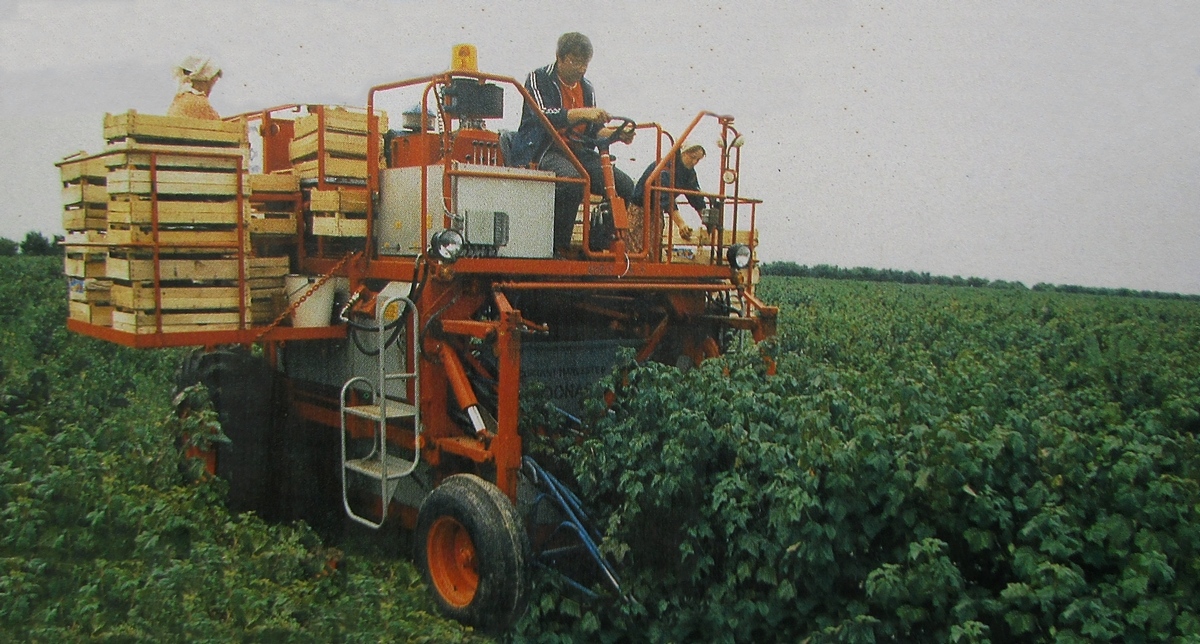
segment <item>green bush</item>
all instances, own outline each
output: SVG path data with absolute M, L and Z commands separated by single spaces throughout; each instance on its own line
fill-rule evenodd
M 181 420 L 172 414 L 169 388 L 178 353 L 171 351 L 136 351 L 65 332 L 66 292 L 58 258 L 0 258 L 0 269 L 10 278 L 0 285 L 0 489 L 0 641 L 228 642 L 233 641 L 311 642 L 464 641 L 473 637 L 459 625 L 437 617 L 411 564 L 380 558 L 343 555 L 329 548 L 305 525 L 271 525 L 252 514 L 233 515 L 224 507 L 225 487 L 221 480 L 201 475 L 197 462 L 185 460 L 179 447 L 184 435 L 198 436 L 216 425 L 211 410 Z
M 632 603 L 602 602 L 579 607 L 572 598 L 538 603 L 526 631 L 534 639 L 689 641 L 1194 641 L 1200 634 L 1200 518 L 1200 444 L 1200 307 L 1190 303 L 782 279 L 765 281 L 760 296 L 782 305 L 781 334 L 774 349 L 780 374 L 769 378 L 753 353 L 709 362 L 687 373 L 647 364 L 607 383 L 619 393 L 614 408 L 568 456 L 580 487 L 605 519 L 604 550 L 620 564 Z

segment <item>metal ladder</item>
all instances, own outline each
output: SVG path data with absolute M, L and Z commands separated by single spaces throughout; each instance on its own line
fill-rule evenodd
M 381 527 L 386 519 L 390 500 L 401 479 L 413 473 L 419 465 L 421 436 L 419 359 L 416 331 L 419 327 L 419 317 L 414 303 L 405 295 L 395 295 L 382 300 L 377 307 L 376 316 L 379 349 L 375 382 L 364 376 L 355 376 L 346 381 L 341 390 L 340 398 L 342 499 L 345 512 L 354 521 L 375 529 Z M 401 307 L 394 319 L 406 327 L 402 332 L 410 339 L 406 357 L 413 366 L 411 372 L 386 373 L 385 360 L 385 319 L 387 310 L 394 304 Z M 379 522 L 358 515 L 351 507 L 348 494 L 348 471 L 378 481 L 383 505 Z M 363 458 L 347 459 L 347 419 L 350 415 L 375 422 L 372 451 Z M 414 447 L 412 460 L 388 453 L 387 422 L 412 418 L 414 435 Z M 387 394 L 388 381 L 413 381 L 411 400 L 393 400 Z M 361 383 L 367 385 L 372 393 L 372 404 L 348 406 L 348 393 Z

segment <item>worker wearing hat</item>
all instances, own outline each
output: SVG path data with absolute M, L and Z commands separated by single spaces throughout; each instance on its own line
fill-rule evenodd
M 214 84 L 222 76 L 222 71 L 206 57 L 190 56 L 175 68 L 175 74 L 180 84 L 179 90 L 167 112 L 167 116 L 175 116 L 219 120 L 220 116 L 209 102 L 208 97 Z

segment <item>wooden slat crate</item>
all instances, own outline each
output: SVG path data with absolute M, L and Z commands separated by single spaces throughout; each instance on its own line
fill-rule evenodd
M 161 286 L 158 296 L 152 282 L 119 283 L 112 284 L 111 303 L 118 311 L 151 313 L 160 308 L 167 313 L 196 312 L 237 312 L 241 289 L 235 284 L 215 285 L 211 284 Z M 258 322 L 268 322 L 283 309 L 286 303 L 282 278 L 249 280 L 247 286 L 251 288 L 246 294 L 249 319 Z M 269 286 L 255 286 L 255 282 L 272 284 Z
M 236 225 L 238 212 L 236 200 L 214 201 L 171 201 L 159 200 L 157 204 L 159 225 Z M 152 204 L 149 199 L 128 195 L 123 195 L 116 198 L 108 204 L 108 222 L 126 225 L 140 224 L 147 225 L 152 223 Z
M 106 230 L 108 221 L 106 207 L 102 204 L 83 204 L 79 206 L 64 208 L 62 221 L 63 229 L 68 231 L 85 230 Z
M 112 326 L 112 317 L 114 313 L 114 308 L 110 305 L 73 301 L 69 301 L 69 318 L 104 327 Z
M 277 216 L 273 213 L 262 214 L 257 212 L 247 221 L 248 231 L 253 235 L 297 235 L 297 220 L 289 212 Z
M 159 259 L 160 281 L 188 280 L 236 280 L 238 276 L 238 258 L 193 258 L 173 256 Z M 122 254 L 114 250 L 106 260 L 106 276 L 111 279 L 129 282 L 154 280 L 154 264 L 152 258 L 141 255 Z M 280 277 L 287 274 L 289 267 L 288 257 L 275 258 L 250 258 L 246 259 L 245 276 L 250 279 L 257 278 Z
M 62 199 L 64 207 L 77 206 L 81 204 L 91 204 L 104 205 L 108 200 L 108 192 L 105 184 L 77 183 L 64 185 L 62 192 Z
M 325 214 L 317 213 L 313 215 L 312 234 L 318 236 L 341 237 L 365 237 L 367 232 L 367 222 L 366 218 L 354 219 L 350 218 L 341 213 Z
M 181 312 L 181 313 L 162 313 L 162 328 L 164 333 L 229 330 L 239 329 L 239 312 Z M 148 334 L 157 333 L 156 315 L 154 313 L 114 310 L 112 314 L 112 329 L 119 331 L 137 334 Z M 251 321 L 247 319 L 248 327 Z
M 105 249 L 97 247 L 65 247 L 64 266 L 64 274 L 70 277 L 83 278 L 106 278 L 106 268 L 107 262 Z
M 325 155 L 325 180 L 348 179 L 358 181 L 365 181 L 367 177 L 368 161 L 359 159 L 343 159 Z M 317 179 L 320 173 L 319 164 L 319 158 L 295 164 L 294 168 L 300 179 Z
M 221 311 L 238 311 L 239 287 L 235 285 L 190 285 L 186 286 L 161 286 L 161 308 L 165 311 L 191 311 L 198 310 Z M 123 283 L 119 282 L 112 284 L 111 303 L 120 310 L 130 310 L 153 311 L 157 307 L 155 289 L 152 281 Z
M 161 195 L 214 197 L 233 198 L 237 196 L 240 185 L 240 176 L 234 173 L 172 170 L 163 170 L 156 172 L 155 181 L 152 186 L 150 171 L 123 167 L 110 169 L 107 180 L 107 195 L 133 194 L 142 195 L 156 194 Z
M 156 170 L 193 170 L 235 173 L 241 168 L 245 168 L 248 161 L 248 152 L 243 152 L 244 148 L 203 148 L 192 146 L 140 146 L 134 151 L 116 151 L 106 154 L 103 158 L 105 164 L 108 169 L 131 167 L 138 169 L 150 169 L 152 159 Z M 220 157 L 196 153 L 187 153 L 184 149 L 199 152 L 206 151 L 222 153 Z M 153 148 L 157 152 L 142 151 L 142 147 Z
M 326 131 L 342 132 L 364 134 L 368 133 L 367 120 L 367 115 L 365 111 L 352 111 L 341 107 L 325 106 L 324 111 Z M 315 112 L 300 118 L 295 121 L 293 137 L 298 140 L 318 129 L 318 114 Z M 379 121 L 378 133 L 386 132 L 388 128 L 388 118 L 386 112 L 379 111 L 375 114 Z
M 198 246 L 197 250 L 204 252 L 219 252 L 225 249 L 236 249 L 238 241 L 237 228 L 229 227 L 219 229 L 167 228 L 160 227 L 158 231 L 158 245 L 163 246 L 176 246 L 185 248 L 191 245 Z M 154 239 L 153 227 L 144 225 L 136 226 L 110 223 L 107 238 L 110 245 L 116 246 L 143 243 L 152 243 Z
M 103 279 L 68 277 L 68 288 L 69 300 L 73 302 L 82 302 L 106 305 L 111 304 L 111 297 L 112 281 Z
M 238 146 L 247 144 L 246 126 L 242 123 L 190 118 L 139 114 L 135 110 L 120 114 L 106 114 L 104 120 L 103 137 L 110 142 L 129 139 L 141 141 L 156 141 L 190 143 L 224 146 Z
M 107 244 L 107 239 L 106 232 L 101 230 L 77 230 L 67 232 L 64 238 L 64 246 L 73 246 L 89 244 Z M 94 252 L 103 252 L 102 248 Z
M 366 213 L 369 195 L 366 189 L 340 188 L 326 190 L 312 189 L 309 194 L 310 199 L 309 208 L 313 212 L 346 213 Z
M 61 181 L 65 184 L 81 183 L 85 180 L 92 183 L 104 184 L 107 169 L 101 157 L 94 157 L 86 160 L 68 161 L 72 157 L 68 157 L 59 164 Z M 87 152 L 81 152 L 71 156 L 86 157 Z
M 258 195 L 262 193 L 297 193 L 299 189 L 299 178 L 292 172 L 285 173 L 257 174 L 248 174 L 248 181 L 249 191 L 253 194 Z
M 324 151 L 338 157 L 354 158 L 367 159 L 368 137 L 364 134 L 327 131 L 324 136 Z M 289 157 L 293 162 L 315 157 L 318 152 L 319 133 L 314 131 L 304 136 L 293 140 L 289 144 Z

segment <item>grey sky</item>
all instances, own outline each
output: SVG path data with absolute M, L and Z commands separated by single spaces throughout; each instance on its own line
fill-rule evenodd
M 211 54 L 226 71 L 212 98 L 222 115 L 290 102 L 363 104 L 370 85 L 446 69 L 452 44 L 474 42 L 484 70 L 518 77 L 553 59 L 553 42 L 562 31 L 579 30 L 591 36 L 597 51 L 589 71 L 603 108 L 679 132 L 700 108 L 734 115 L 748 141 L 744 149 L 742 192 L 765 200 L 760 215 L 763 259 L 900 269 L 991 278 L 1200 293 L 1200 3 L 1192 1 L 1104 2 L 753 2 L 603 3 L 547 2 L 233 2 L 0 0 L 0 187 L 8 202 L 0 212 L 0 236 L 20 239 L 28 229 L 59 232 L 61 209 L 55 161 L 76 150 L 98 151 L 104 112 L 164 112 L 176 87 L 170 69 L 189 53 Z M 635 175 L 651 160 L 642 146 L 619 151 L 619 166 Z M 716 188 L 714 155 L 699 167 L 702 184 Z

